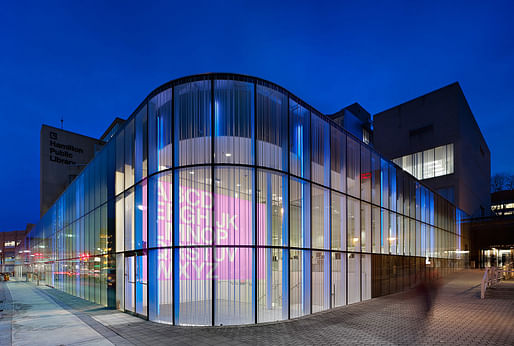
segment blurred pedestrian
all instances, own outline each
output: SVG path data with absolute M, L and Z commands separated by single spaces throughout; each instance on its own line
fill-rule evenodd
M 416 287 L 417 295 L 420 296 L 422 309 L 425 315 L 425 316 L 431 312 L 433 307 L 434 301 L 437 295 L 439 287 L 439 281 L 438 279 L 439 275 L 436 268 L 431 272 L 431 278 L 426 276 L 427 272 L 423 272 L 423 278 L 420 282 Z

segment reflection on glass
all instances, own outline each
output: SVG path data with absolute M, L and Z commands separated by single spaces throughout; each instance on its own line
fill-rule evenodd
M 371 299 L 372 282 L 371 259 L 371 255 L 367 254 L 362 254 L 361 257 L 361 296 L 363 301 L 366 300 Z
M 261 272 L 254 273 L 254 250 L 250 248 L 226 247 L 217 247 L 215 251 L 214 263 L 216 283 L 215 317 L 215 325 L 229 325 L 246 324 L 254 322 L 253 309 L 253 287 L 255 274 L 259 279 L 265 274 Z
M 125 230 L 124 234 L 125 246 L 125 251 L 130 250 L 135 250 L 135 224 L 134 201 L 134 190 L 133 188 L 125 193 L 125 200 L 124 198 L 125 206 L 125 213 L 124 226 Z
M 172 126 L 172 89 L 168 89 L 153 97 L 149 102 L 148 108 L 149 144 L 149 166 L 150 173 L 165 170 L 173 166 L 172 159 L 172 145 L 173 141 Z
M 310 251 L 302 250 L 290 250 L 290 314 L 291 318 L 303 316 L 311 313 L 311 285 L 310 287 L 311 279 L 311 258 Z
M 115 184 L 115 194 L 117 195 L 124 191 L 124 130 L 121 130 L 116 137 L 115 141 L 116 143 L 115 159 L 116 161 Z
M 125 279 L 124 270 L 124 261 L 123 254 L 116 254 L 116 309 L 122 310 L 125 309 L 124 300 L 125 295 L 124 288 Z M 81 284 L 82 288 L 80 296 L 81 298 L 85 299 L 84 291 L 85 285 L 84 286 L 86 275 L 86 271 L 83 259 L 81 259 L 80 264 L 81 270 L 80 268 L 81 275 L 80 273 Z
M 332 284 L 333 288 L 332 297 L 332 307 L 336 307 L 348 304 L 347 303 L 346 300 L 346 257 L 346 253 L 338 252 L 332 252 Z
M 177 324 L 186 325 L 211 325 L 212 321 L 212 280 L 214 279 L 215 269 L 211 248 L 204 248 L 195 247 L 191 248 L 175 248 L 173 257 L 178 259 L 176 263 L 179 269 L 179 284 L 175 286 L 175 320 Z
M 403 247 L 403 254 L 406 255 L 410 255 L 410 237 L 409 220 L 407 217 L 403 217 L 404 241 L 403 242 L 404 246 Z
M 361 193 L 361 199 L 367 201 L 371 201 L 371 183 L 372 179 L 371 162 L 371 155 L 369 150 L 366 146 L 361 146 L 360 175 L 361 188 L 360 186 Z
M 330 127 L 328 122 L 322 119 L 316 114 L 312 113 L 311 118 L 311 141 L 312 147 L 311 154 L 312 164 L 311 168 L 313 181 L 326 186 L 329 186 L 330 180 Z
M 289 100 L 290 134 L 290 165 L 291 173 L 300 177 L 306 178 L 310 178 L 310 144 L 309 140 L 310 134 L 310 112 L 292 99 Z
M 286 175 L 277 174 L 270 171 L 258 170 L 257 177 L 257 203 L 258 207 L 257 216 L 258 239 L 259 245 L 269 245 L 278 246 L 287 245 L 288 237 L 288 208 L 287 195 L 288 180 Z
M 355 140 L 350 137 L 347 137 L 347 190 L 349 194 L 356 197 L 360 197 L 360 144 Z
M 134 123 L 132 120 L 125 128 L 125 132 L 124 136 L 125 142 L 125 152 L 124 156 L 125 162 L 124 170 L 125 180 L 125 189 L 131 187 L 134 183 Z
M 216 80 L 214 90 L 214 100 L 215 158 L 216 162 L 227 163 L 236 163 L 249 164 L 253 163 L 254 151 L 252 138 L 254 138 L 254 87 L 253 83 L 228 80 Z
M 125 231 L 124 224 L 124 197 L 125 196 L 121 195 L 116 198 L 115 206 L 116 220 L 116 252 L 124 252 L 124 229 Z M 84 248 L 81 252 L 81 254 L 85 253 Z
M 214 226 L 215 232 L 214 243 L 217 245 L 250 245 L 255 244 L 255 231 L 253 226 L 254 208 L 252 204 L 254 191 L 252 188 L 255 184 L 253 176 L 253 170 L 244 168 L 227 168 L 216 168 L 215 173 L 214 216 Z M 198 207 L 195 212 L 196 203 L 191 196 L 196 195 L 193 191 L 187 190 L 183 193 L 186 198 L 186 204 L 184 213 L 190 214 L 192 221 L 194 225 L 194 218 L 199 219 L 195 214 L 199 216 Z M 264 219 L 264 212 L 266 207 L 263 203 L 257 206 L 258 211 L 259 223 L 262 224 Z M 209 196 L 208 191 L 205 196 Z M 201 200 L 196 202 L 201 204 Z
M 149 200 L 149 220 L 156 220 L 156 222 L 149 222 L 149 247 L 168 247 L 172 245 L 173 211 L 173 173 L 167 172 L 152 177 L 150 180 Z
M 147 177 L 148 139 L 147 137 L 148 133 L 147 110 L 146 104 L 138 113 L 135 119 L 134 150 L 134 166 L 135 182 L 139 182 L 143 178 Z
M 334 127 L 331 127 L 330 145 L 331 161 L 331 187 L 337 191 L 346 192 L 346 134 L 342 131 Z
M 361 273 L 360 266 L 360 255 L 353 253 L 347 253 L 348 263 L 348 304 L 356 303 L 360 301 L 361 287 L 360 283 L 361 279 L 360 274 Z
M 361 237 L 361 252 L 371 252 L 372 239 L 371 238 L 371 208 L 370 204 L 361 201 L 360 215 Z
M 211 162 L 211 129 L 212 125 L 211 114 L 211 100 L 210 81 L 198 81 L 179 85 L 174 88 L 174 101 L 175 143 L 179 143 L 175 147 L 175 161 L 176 165 L 186 165 Z
M 347 208 L 346 205 L 346 197 L 343 195 L 332 191 L 331 216 L 331 224 L 332 231 L 331 233 L 332 239 L 331 248 L 337 250 L 346 250 L 346 212 Z
M 135 295 L 136 313 L 143 316 L 147 316 L 147 299 L 148 295 L 147 293 L 148 285 L 148 281 L 147 254 L 135 256 L 136 261 L 135 276 L 135 290 L 136 288 Z
M 390 193 L 389 190 L 389 166 L 386 160 L 381 159 L 381 184 L 380 184 L 382 188 L 381 193 L 381 203 L 380 203 L 382 207 L 389 208 Z
M 135 206 L 134 210 L 135 214 L 134 216 L 135 226 L 134 234 L 135 232 L 135 249 L 146 249 L 148 246 L 148 236 L 147 227 L 148 223 L 147 219 L 148 215 L 147 190 L 147 180 L 145 180 L 136 186 L 135 195 Z
M 150 250 L 149 253 L 149 298 L 149 319 L 157 322 L 169 324 L 173 324 L 173 312 L 172 308 L 173 298 L 173 272 L 172 249 L 161 249 L 159 250 Z
M 286 95 L 278 91 L 261 85 L 257 85 L 257 105 L 256 116 L 257 126 L 256 131 L 257 153 L 257 165 L 265 167 L 279 169 L 283 171 L 287 171 L 288 161 L 287 149 L 288 141 L 287 134 L 288 113 L 287 104 L 288 100 Z
M 290 238 L 291 246 L 296 247 L 310 247 L 310 197 L 309 199 L 310 193 L 309 184 L 300 180 L 292 179 L 290 181 Z
M 312 311 L 313 313 L 329 309 L 330 307 L 330 256 L 328 252 L 312 251 Z
M 257 322 L 269 322 L 287 319 L 288 313 L 288 265 L 287 250 L 272 248 L 258 248 L 258 275 L 257 280 L 258 284 L 257 293 L 258 299 L 257 303 L 258 307 L 257 318 Z
M 312 195 L 311 199 L 312 209 L 312 247 L 319 249 L 330 249 L 330 211 L 329 207 L 330 203 L 330 195 L 329 190 L 313 186 L 311 191 Z
M 403 254 L 404 232 L 403 234 L 403 218 L 400 214 L 396 214 L 397 235 L 396 248 L 396 254 L 401 255 Z
M 388 254 L 389 252 L 390 238 L 389 239 L 390 229 L 390 223 L 389 225 L 390 219 L 389 214 L 390 214 L 388 210 L 382 209 L 381 212 L 382 212 L 381 219 L 382 223 L 381 224 L 381 250 L 382 254 Z
M 134 255 L 129 257 L 125 257 L 125 264 L 124 268 L 125 274 L 125 280 L 124 284 L 125 290 L 125 297 L 124 302 L 125 310 L 135 312 L 135 274 L 136 276 L 135 269 L 135 259 Z
M 348 234 L 347 241 L 347 247 L 348 251 L 360 251 L 361 232 L 360 225 L 360 204 L 359 200 L 352 198 L 348 197 L 347 202 L 347 223 L 348 227 L 347 234 Z
M 178 223 L 174 222 L 175 227 L 179 230 L 175 235 L 176 239 L 174 244 L 179 244 L 183 246 L 209 245 L 213 245 L 213 224 L 212 215 L 213 201 L 211 189 L 211 170 L 206 168 L 196 168 L 192 169 L 183 169 L 178 172 L 178 187 L 178 196 L 175 196 L 175 203 L 173 203 L 176 209 L 175 218 L 178 218 Z M 170 191 L 171 187 L 167 181 L 161 181 L 162 199 L 166 197 L 169 201 L 169 194 L 167 198 L 165 193 Z M 171 212 L 171 208 L 166 208 L 162 217 L 166 220 L 172 219 Z M 159 235 L 165 238 L 168 233 Z
M 381 239 L 381 212 L 379 207 L 373 206 L 372 207 L 372 213 L 371 224 L 373 241 L 372 244 L 372 252 L 375 253 L 380 253 L 381 251 L 382 244 Z
M 390 212 L 389 215 L 389 234 L 388 239 L 389 249 L 389 253 L 394 254 L 396 254 L 397 250 L 397 244 L 398 238 L 396 232 L 397 231 L 396 226 L 396 215 L 394 212 Z

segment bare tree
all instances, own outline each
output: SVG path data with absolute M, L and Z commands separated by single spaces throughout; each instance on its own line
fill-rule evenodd
M 510 174 L 502 173 L 498 173 L 491 177 L 491 193 L 508 190 L 514 190 L 514 175 Z M 500 203 L 492 207 L 493 213 L 499 216 L 504 215 L 505 211 L 505 204 Z
M 506 190 L 514 190 L 514 175 L 510 175 L 506 177 L 506 180 L 504 186 Z
M 504 190 L 504 188 L 507 176 L 503 173 L 496 173 L 491 179 L 491 192 L 495 192 Z

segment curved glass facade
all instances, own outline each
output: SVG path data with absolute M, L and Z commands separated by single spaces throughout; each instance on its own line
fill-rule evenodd
M 28 236 L 26 256 L 31 268 L 46 283 L 76 296 L 142 316 L 157 322 L 181 325 L 234 325 L 285 320 L 395 292 L 411 286 L 422 278 L 444 274 L 459 266 L 460 237 L 455 207 L 298 98 L 274 84 L 252 77 L 227 74 L 207 74 L 172 81 L 149 95 L 119 131 L 67 189 Z

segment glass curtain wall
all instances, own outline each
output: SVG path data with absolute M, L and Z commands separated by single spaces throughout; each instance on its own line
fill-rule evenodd
M 446 272 L 459 266 L 457 255 L 461 242 L 460 228 L 455 225 L 459 210 L 421 184 L 305 103 L 274 84 L 246 76 L 213 74 L 190 77 L 171 82 L 152 93 L 72 183 L 29 235 L 25 243 L 30 270 L 39 280 L 73 295 L 162 323 L 181 325 L 233 325 L 286 320 L 402 290 L 435 270 Z M 453 146 L 419 154 L 419 162 L 439 162 L 434 165 L 415 165 L 422 175 L 452 169 Z

